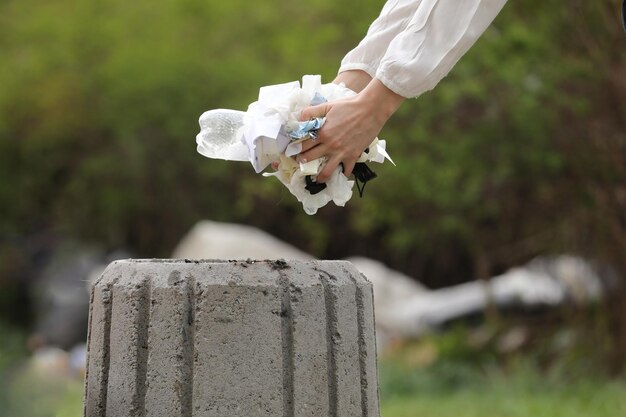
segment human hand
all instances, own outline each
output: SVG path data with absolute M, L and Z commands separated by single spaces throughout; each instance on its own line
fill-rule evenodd
M 363 152 L 377 136 L 386 122 L 401 104 L 404 98 L 390 90 L 378 80 L 374 79 L 359 93 L 355 96 L 306 108 L 301 113 L 300 120 L 307 120 L 317 117 L 326 117 L 326 121 L 318 133 L 317 141 L 308 140 L 303 143 L 303 149 L 296 159 L 300 162 L 313 160 L 325 156 L 328 162 L 316 178 L 316 182 L 326 182 L 339 164 L 343 164 L 344 175 L 350 176 L 357 160 Z

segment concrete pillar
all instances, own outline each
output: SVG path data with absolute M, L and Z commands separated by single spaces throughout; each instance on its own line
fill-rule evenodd
M 379 417 L 379 412 L 372 285 L 347 261 L 254 261 L 235 262 L 172 260 L 129 260 L 112 263 L 93 287 L 91 295 L 85 409 L 86 417 L 236 417 Z

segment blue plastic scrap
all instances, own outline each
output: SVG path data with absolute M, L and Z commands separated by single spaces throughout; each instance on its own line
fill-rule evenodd
M 317 134 L 318 130 L 322 127 L 325 121 L 325 118 L 315 118 L 305 121 L 299 122 L 297 129 L 289 132 L 289 136 L 294 140 L 298 140 L 306 138 L 315 140 L 317 138 Z

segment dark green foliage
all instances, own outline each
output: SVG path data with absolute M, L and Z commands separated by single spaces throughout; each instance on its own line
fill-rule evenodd
M 20 0 L 0 3 L 0 191 L 1 281 L 16 270 L 16 241 L 39 231 L 51 231 L 115 247 L 126 246 L 142 256 L 168 256 L 178 239 L 198 219 L 252 223 L 321 257 L 336 258 L 358 253 L 380 259 L 434 286 L 490 276 L 541 253 L 573 251 L 597 257 L 626 272 L 622 254 L 626 245 L 625 159 L 626 69 L 623 33 L 619 25 L 618 0 L 558 2 L 544 1 L 509 2 L 492 27 L 435 90 L 405 104 L 381 134 L 398 166 L 373 167 L 380 177 L 369 184 L 363 199 L 354 198 L 346 209 L 327 207 L 314 217 L 305 215 L 293 197 L 277 182 L 255 175 L 249 165 L 208 160 L 195 153 L 197 117 L 212 107 L 243 109 L 256 98 L 259 86 L 299 79 L 305 73 L 319 73 L 330 82 L 343 55 L 358 42 L 384 2 L 313 0 L 303 4 L 281 0 L 259 2 L 195 0 L 153 2 L 110 0 L 95 2 Z M 611 326 L 626 346 L 623 320 Z

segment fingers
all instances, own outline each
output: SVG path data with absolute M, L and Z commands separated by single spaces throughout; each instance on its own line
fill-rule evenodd
M 313 147 L 306 151 L 300 153 L 296 158 L 297 162 L 302 162 L 311 161 L 321 157 L 327 155 L 327 146 L 323 144 L 319 144 Z
M 343 160 L 343 161 L 339 158 L 335 158 L 328 161 L 326 165 L 318 175 L 316 181 L 317 182 L 324 182 L 328 181 L 336 169 L 339 164 L 343 164 L 343 173 L 347 178 L 351 175 L 355 165 L 355 161 L 351 161 Z
M 328 124 L 324 124 L 318 133 L 318 140 L 309 140 L 302 142 L 302 150 L 295 159 L 299 162 L 311 161 L 323 157 L 327 157 L 328 161 L 316 178 L 316 182 L 326 182 L 335 171 L 338 165 L 343 163 L 343 171 L 346 176 L 350 176 L 355 164 L 356 158 L 349 157 L 352 153 L 350 146 L 344 145 L 350 142 L 337 139 L 336 134 L 336 127 L 328 130 Z M 345 101 L 337 101 L 330 103 L 323 103 L 319 105 L 306 108 L 302 111 L 299 118 L 301 121 L 308 120 L 319 117 L 325 117 L 339 105 Z M 332 114 L 330 118 L 336 118 Z
M 303 109 L 300 115 L 300 121 L 304 121 L 319 117 L 325 117 L 330 109 L 329 103 L 323 103 L 316 106 L 313 106 Z
M 330 177 L 334 171 L 337 166 L 341 163 L 341 156 L 331 156 L 327 154 L 326 150 L 326 146 L 322 144 L 317 145 L 307 151 L 299 154 L 295 159 L 299 162 L 305 162 L 310 161 L 326 156 L 330 158 L 327 162 L 325 166 L 316 178 L 316 182 L 326 182 Z
M 302 153 L 314 147 L 319 145 L 320 144 L 316 141 L 309 139 L 304 141 L 303 141 L 301 145 L 302 147 L 300 153 Z
M 333 174 L 337 167 L 341 163 L 341 159 L 339 157 L 335 157 L 330 159 L 320 173 L 317 175 L 316 182 L 323 183 L 330 179 L 331 175 Z
M 344 160 L 343 163 L 343 172 L 346 177 L 350 177 L 354 168 L 356 161 L 354 160 Z

